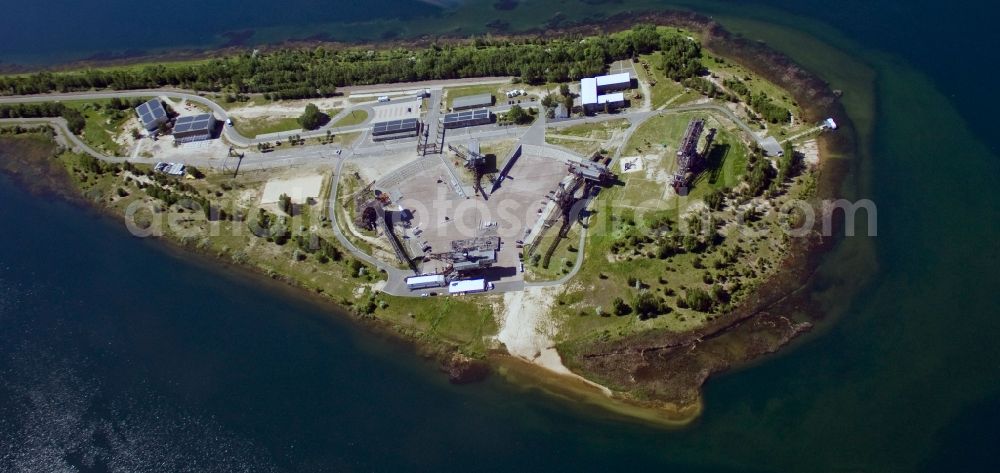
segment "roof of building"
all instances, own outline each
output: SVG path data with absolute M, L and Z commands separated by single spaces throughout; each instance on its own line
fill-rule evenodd
M 614 93 L 601 95 L 597 97 L 597 104 L 612 103 L 617 103 L 624 102 L 625 98 L 623 92 Z
M 404 119 L 382 122 L 373 123 L 373 134 L 379 135 L 408 132 L 415 132 L 418 128 L 418 120 L 415 118 L 408 118 Z
M 449 113 L 444 116 L 444 123 L 450 123 L 470 121 L 489 120 L 490 116 L 490 111 L 482 107 L 481 109 L 471 110 Z
M 409 277 L 405 280 L 407 285 L 430 283 L 439 283 L 443 285 L 445 281 L 445 276 L 440 274 L 435 274 L 433 275 L 425 275 Z
M 214 118 L 212 114 L 207 113 L 196 115 L 179 117 L 174 124 L 173 133 L 180 133 L 204 131 L 210 131 L 214 126 Z
M 597 103 L 597 82 L 595 78 L 583 78 L 581 81 L 581 103 L 585 105 L 593 104 Z
M 489 106 L 493 104 L 493 95 L 489 93 L 481 94 L 458 97 L 453 100 L 452 104 L 452 108 L 456 109 L 461 108 L 468 108 Z
M 625 86 L 630 85 L 631 81 L 630 74 L 626 72 L 595 77 L 597 87 L 616 86 Z
M 452 281 L 449 285 L 449 293 L 456 294 L 454 293 L 477 292 L 485 291 L 486 285 L 485 279 L 475 279 L 471 280 L 464 280 Z
M 149 127 L 157 122 L 157 120 L 162 120 L 167 118 L 166 110 L 159 99 L 152 99 L 140 105 L 135 109 L 141 120 L 144 126 Z
M 769 136 L 759 143 L 762 149 L 763 148 L 765 155 L 771 157 L 778 156 L 782 156 L 784 153 L 783 149 L 780 143 L 773 136 Z

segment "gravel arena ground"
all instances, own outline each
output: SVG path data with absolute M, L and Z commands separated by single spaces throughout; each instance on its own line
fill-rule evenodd
M 568 172 L 566 165 L 556 160 L 526 154 L 519 159 L 500 188 L 486 200 L 480 197 L 460 198 L 448 184 L 447 171 L 443 164 L 439 163 L 414 175 L 393 189 L 403 197 L 398 203 L 403 207 L 412 211 L 414 218 L 411 229 L 406 232 L 413 254 L 422 254 L 422 242 L 427 242 L 434 253 L 450 251 L 450 241 L 481 236 L 498 235 L 501 239 L 501 248 L 496 267 L 502 274 L 501 279 L 522 279 L 517 270 L 519 257 L 515 242 L 524 238 L 526 230 L 538 220 L 538 210 L 544 207 L 550 191 L 554 191 Z M 424 265 L 423 272 L 432 272 L 442 264 L 432 260 Z M 496 222 L 495 226 L 484 228 L 488 222 Z M 416 229 L 421 231 L 420 235 L 413 234 Z

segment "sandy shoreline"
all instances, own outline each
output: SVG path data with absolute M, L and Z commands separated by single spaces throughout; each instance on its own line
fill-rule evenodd
M 610 398 L 613 394 L 612 390 L 572 372 L 563 364 L 562 359 L 555 347 L 554 338 L 558 331 L 558 325 L 545 315 L 550 313 L 555 296 L 561 288 L 557 287 L 529 287 L 520 292 L 509 292 L 504 294 L 505 311 L 500 321 L 500 329 L 495 338 L 506 347 L 507 352 L 513 357 L 540 367 L 553 373 L 588 385 Z

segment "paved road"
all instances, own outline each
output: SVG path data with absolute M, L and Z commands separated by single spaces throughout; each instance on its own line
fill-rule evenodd
M 353 256 L 387 273 L 388 282 L 382 291 L 393 295 L 408 296 L 413 296 L 405 285 L 405 278 L 414 274 L 410 271 L 401 269 L 374 257 L 360 250 L 342 233 L 337 218 L 337 200 L 339 184 L 344 165 L 352 156 L 351 152 L 339 158 L 330 187 L 330 195 L 328 203 L 329 216 L 331 220 L 331 227 L 336 238 Z
M 242 169 L 266 169 L 336 159 L 337 163 L 330 190 L 329 211 L 335 237 L 355 257 L 387 273 L 388 282 L 383 290 L 392 295 L 416 297 L 433 290 L 410 292 L 405 285 L 405 278 L 413 273 L 382 261 L 358 249 L 341 231 L 336 219 L 337 192 L 344 164 L 350 160 L 367 155 L 403 150 L 416 146 L 413 142 L 366 144 L 363 136 L 348 148 L 309 147 L 293 148 L 281 152 L 261 153 L 247 153 L 241 165 Z M 714 104 L 696 104 L 672 108 L 587 117 L 547 124 L 543 113 L 530 127 L 478 128 L 445 137 L 445 142 L 466 142 L 472 138 L 484 139 L 507 136 L 518 136 L 518 143 L 545 146 L 545 130 L 550 126 L 559 128 L 584 123 L 595 123 L 627 117 L 631 122 L 622 142 L 612 157 L 612 164 L 620 158 L 621 153 L 632 134 L 648 119 L 661 114 L 691 111 L 714 111 L 725 115 L 759 143 L 764 139 L 726 107 Z M 184 99 L 202 104 L 210 108 L 217 117 L 226 120 L 228 115 L 225 109 L 211 100 L 189 92 L 167 89 L 129 90 L 4 97 L 0 97 L 0 103 L 24 103 L 69 100 L 96 100 L 117 97 L 126 98 L 160 96 Z M 3 119 L 0 123 L 12 123 L 29 125 L 50 124 L 56 129 L 58 139 L 95 157 L 110 162 L 123 162 L 130 158 L 107 156 L 97 152 L 67 129 L 65 120 L 61 118 L 39 118 L 35 119 Z M 520 280 L 496 283 L 496 291 L 518 291 L 527 286 L 555 286 L 564 284 L 577 275 L 584 261 L 587 230 L 585 226 L 581 232 L 576 262 L 570 272 L 555 281 L 526 283 Z M 333 128 L 329 125 L 313 132 L 301 132 L 302 137 L 325 136 L 327 129 L 338 133 L 368 129 L 367 123 L 375 114 L 372 104 L 361 104 L 344 110 L 330 120 L 330 124 L 354 110 L 364 109 L 370 118 L 364 123 L 348 127 Z M 431 139 L 435 139 L 440 105 L 441 89 L 433 89 L 427 119 L 432 122 Z M 224 127 L 223 133 L 230 142 L 243 147 L 266 141 L 244 137 L 231 127 Z M 223 159 L 189 159 L 188 164 L 209 167 L 222 167 Z M 590 204 L 592 197 L 587 195 L 584 208 Z M 297 134 L 297 130 L 285 133 Z
M 223 122 L 230 118 L 226 109 L 210 99 L 191 92 L 172 89 L 142 89 L 125 91 L 106 91 L 71 93 L 59 93 L 19 96 L 8 96 L 0 97 L 0 104 L 49 102 L 50 101 L 93 100 L 109 99 L 114 97 L 125 98 L 138 98 L 165 97 L 192 101 L 208 107 L 216 118 Z M 334 133 L 346 133 L 368 129 L 368 123 L 374 115 L 373 104 L 367 103 L 348 107 L 330 120 L 328 124 L 313 131 L 291 130 L 260 138 L 243 136 L 234 127 L 223 127 L 222 135 L 232 144 L 239 147 L 252 147 L 258 144 L 286 138 L 291 135 L 299 135 L 303 138 L 323 137 L 328 130 Z M 369 116 L 363 123 L 344 127 L 332 127 L 335 122 L 353 111 L 365 111 Z

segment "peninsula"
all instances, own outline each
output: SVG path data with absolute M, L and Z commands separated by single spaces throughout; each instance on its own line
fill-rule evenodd
M 707 18 L 691 14 L 636 17 L 639 26 L 595 35 L 590 27 L 549 36 L 482 37 L 444 41 L 424 48 L 317 47 L 252 51 L 209 59 L 0 76 L 0 142 L 52 147 L 44 167 L 57 170 L 76 196 L 122 219 L 134 236 L 159 238 L 290 284 L 330 301 L 362 321 L 413 342 L 417 352 L 439 360 L 454 382 L 474 381 L 493 371 L 632 416 L 678 425 L 701 413 L 700 387 L 710 375 L 774 351 L 812 325 L 812 304 L 796 295 L 829 240 L 821 200 L 836 197 L 840 174 L 826 158 L 852 152 L 849 120 L 825 83 L 761 44 L 733 37 Z M 0 167 L 22 176 L 24 163 L 5 162 Z

